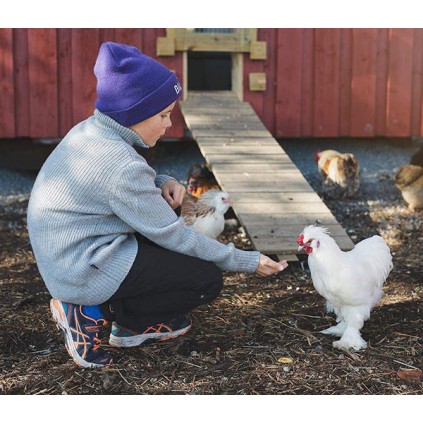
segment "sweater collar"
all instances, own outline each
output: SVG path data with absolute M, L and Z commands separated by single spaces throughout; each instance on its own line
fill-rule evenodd
M 129 128 L 121 125 L 117 122 L 108 116 L 102 113 L 97 109 L 95 109 L 94 114 L 95 118 L 101 126 L 111 129 L 117 132 L 122 138 L 125 141 L 132 146 L 136 146 L 141 147 L 147 149 L 151 147 L 147 146 L 142 139 L 136 132 Z

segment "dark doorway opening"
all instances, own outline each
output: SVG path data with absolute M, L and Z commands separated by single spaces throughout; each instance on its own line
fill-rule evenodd
M 232 62 L 231 53 L 219 52 L 188 52 L 188 90 L 197 91 L 207 91 L 232 90 Z

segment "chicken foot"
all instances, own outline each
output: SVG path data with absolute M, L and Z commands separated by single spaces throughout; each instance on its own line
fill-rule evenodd
M 333 326 L 330 327 L 324 330 L 320 331 L 320 333 L 330 335 L 341 337 L 342 337 L 345 331 L 347 326 L 345 322 L 346 321 L 341 320 L 337 325 Z

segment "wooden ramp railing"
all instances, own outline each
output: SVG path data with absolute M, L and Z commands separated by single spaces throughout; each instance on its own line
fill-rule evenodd
M 210 166 L 221 188 L 230 194 L 234 211 L 250 238 L 254 248 L 264 254 L 274 254 L 291 261 L 296 260 L 297 247 L 296 239 L 306 225 L 317 223 L 326 226 L 341 249 L 346 250 L 353 248 L 352 241 L 282 148 L 265 127 L 249 104 L 240 101 L 233 92 L 190 92 L 189 99 L 180 103 L 185 120 L 206 161 Z

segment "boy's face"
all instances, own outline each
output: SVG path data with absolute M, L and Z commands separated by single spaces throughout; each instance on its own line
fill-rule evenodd
M 134 131 L 141 137 L 145 144 L 150 147 L 154 147 L 159 138 L 164 135 L 167 129 L 172 126 L 170 115 L 174 107 L 176 102 L 172 102 L 169 106 L 159 113 L 145 120 L 129 127 Z

